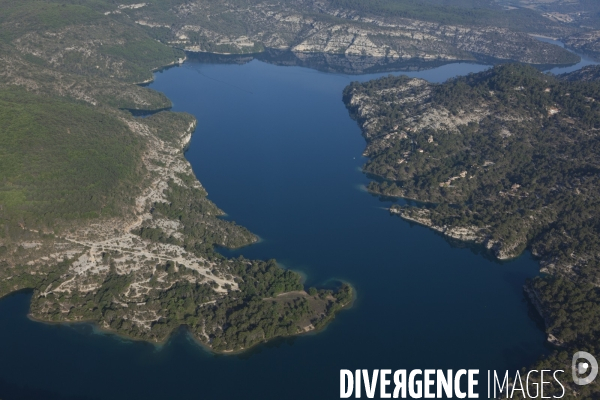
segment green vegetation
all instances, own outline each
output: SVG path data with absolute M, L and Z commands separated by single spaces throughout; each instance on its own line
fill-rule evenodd
M 570 81 L 577 81 L 581 82 L 590 81 L 600 81 L 600 66 L 596 65 L 590 65 L 592 66 L 587 66 L 573 72 L 561 75 L 561 78 Z
M 452 118 L 473 119 L 469 124 L 457 125 L 455 129 L 427 127 L 416 131 L 404 116 L 421 114 L 420 103 L 391 102 L 378 108 L 378 121 L 382 131 L 388 132 L 395 127 L 408 133 L 407 139 L 393 140 L 389 146 L 373 155 L 365 167 L 366 172 L 382 177 L 381 181 L 372 182 L 369 187 L 372 191 L 392 196 L 401 196 L 439 204 L 430 210 L 433 223 L 439 226 L 474 226 L 493 241 L 504 243 L 506 248 L 516 248 L 511 254 L 518 254 L 531 242 L 538 252 L 564 259 L 571 251 L 587 254 L 599 245 L 594 238 L 595 220 L 590 218 L 599 205 L 594 195 L 598 190 L 595 162 L 600 150 L 593 130 L 600 126 L 599 105 L 593 99 L 600 98 L 600 83 L 565 82 L 526 66 L 511 65 L 498 67 L 486 72 L 454 80 L 442 85 L 430 85 L 431 95 L 426 106 L 428 110 L 447 114 L 447 124 L 452 124 Z M 355 84 L 346 89 L 346 98 L 352 93 L 371 93 L 379 101 L 394 97 L 391 91 L 380 99 L 377 93 L 385 88 L 406 85 L 408 77 L 382 79 L 361 85 Z M 595 281 L 598 269 L 587 261 L 578 264 L 579 271 Z M 564 229 L 573 239 L 546 237 L 552 228 L 556 233 Z M 415 87 L 413 94 L 425 88 Z
M 142 7 L 118 10 L 132 20 L 142 22 L 146 33 L 161 42 L 192 51 L 243 54 L 262 52 L 271 49 L 290 49 L 306 54 L 340 54 L 350 53 L 357 57 L 357 52 L 371 58 L 360 68 L 364 71 L 370 68 L 368 64 L 385 65 L 408 61 L 472 60 L 476 58 L 499 59 L 541 64 L 567 64 L 577 62 L 579 58 L 561 47 L 535 40 L 522 31 L 557 36 L 573 31 L 528 9 L 506 11 L 491 0 L 453 2 L 450 6 L 446 1 L 386 0 L 329 0 L 325 2 L 252 0 L 186 2 L 173 0 L 169 2 L 153 1 Z M 362 38 L 353 45 L 355 35 Z M 346 61 L 346 69 L 351 68 Z
M 150 36 L 147 31 L 129 19 L 118 14 L 113 17 L 104 15 L 96 10 L 105 9 L 112 9 L 117 6 L 109 2 L 82 1 L 77 4 L 67 4 L 60 2 L 29 0 L 17 2 L 0 0 L 0 6 L 3 12 L 0 18 L 0 42 L 15 48 L 22 54 L 28 54 L 29 60 L 33 57 L 57 70 L 88 76 L 99 76 L 119 79 L 128 82 L 140 82 L 152 79 L 151 70 L 174 63 L 178 58 L 185 57 L 183 52 L 161 43 Z M 48 30 L 54 34 L 47 35 Z
M 536 12 L 525 8 L 507 11 L 500 7 L 494 1 L 484 0 L 477 0 L 458 2 L 454 1 L 449 5 L 446 1 L 428 0 L 424 1 L 414 0 L 371 0 L 367 1 L 355 0 L 330 0 L 331 6 L 353 10 L 363 14 L 368 14 L 386 17 L 392 17 L 408 18 L 434 22 L 442 24 L 476 26 L 495 26 L 514 30 L 539 33 L 550 32 L 555 28 L 553 23 Z
M 14 39 L 26 33 L 34 32 L 43 32 L 49 30 L 57 30 L 71 25 L 88 24 L 96 22 L 103 16 L 101 14 L 87 7 L 74 4 L 63 4 L 44 1 L 29 0 L 16 2 L 8 0 L 0 0 L 0 6 L 3 11 L 0 17 L 0 24 L 4 29 L 1 30 L 0 39 L 7 41 Z
M 536 364 L 534 369 L 561 369 L 570 374 L 572 355 L 578 351 L 586 351 L 592 354 L 598 354 L 600 350 L 600 290 L 596 286 L 583 282 L 576 283 L 562 277 L 547 277 L 545 278 L 537 278 L 528 284 L 535 295 L 534 300 L 539 303 L 539 308 L 546 320 L 547 328 L 557 340 L 558 348 L 552 355 Z M 579 398 L 592 399 L 597 398 L 600 388 L 599 382 L 595 380 L 592 384 L 578 388 L 577 397 L 572 393 L 567 393 L 564 399 L 575 399 Z M 562 388 L 549 386 L 552 391 L 551 395 L 561 396 Z
M 174 283 L 168 291 L 153 289 L 142 298 L 143 306 L 132 302 L 127 305 L 146 314 L 157 315 L 146 331 L 130 321 L 124 309 L 114 302 L 131 285 L 131 278 L 126 275 L 119 275 L 113 271 L 107 275 L 99 290 L 91 293 L 83 293 L 74 298 L 54 293 L 42 298 L 33 298 L 32 311 L 36 312 L 43 309 L 46 316 L 53 321 L 81 320 L 107 324 L 110 329 L 133 338 L 163 341 L 178 327 L 184 323 L 196 338 L 216 351 L 232 351 L 246 349 L 273 338 L 298 334 L 311 324 L 317 329 L 326 325 L 343 306 L 349 304 L 352 298 L 352 289 L 345 284 L 337 293 L 323 290 L 312 296 L 297 291 L 302 290 L 299 275 L 282 269 L 273 261 L 250 261 L 241 258 L 231 261 L 231 272 L 241 280 L 240 291 L 215 301 L 211 285 L 207 283 L 192 283 L 182 277 L 199 277 L 185 269 L 175 270 L 172 264 L 167 263 L 157 268 L 152 280 L 160 277 Z M 63 297 L 73 302 L 74 307 L 66 315 L 52 302 Z M 43 281 L 44 288 L 53 282 L 52 276 Z M 107 255 L 107 264 L 116 255 Z
M 598 16 L 600 12 L 600 3 L 595 0 L 579 0 L 575 1 L 561 0 L 547 1 L 549 0 L 496 0 L 499 5 L 512 7 L 527 8 L 535 11 L 541 14 L 550 13 L 566 14 L 568 17 L 563 25 L 572 28 L 598 29 L 600 26 L 600 20 Z
M 60 99 L 37 96 L 20 89 L 3 89 L 0 93 L 0 173 L 2 177 L 0 192 L 2 231 L 10 236 L 24 229 L 50 230 L 62 221 L 100 217 L 121 216 L 129 210 L 139 174 L 137 158 L 141 155 L 142 143 L 118 119 L 111 115 L 88 106 Z
M 559 339 L 565 348 L 541 363 L 545 365 L 566 363 L 564 353 L 572 354 L 572 350 L 597 350 L 600 302 L 596 286 L 600 281 L 600 221 L 599 180 L 600 150 L 597 131 L 600 127 L 600 82 L 571 80 L 571 76 L 555 77 L 522 65 L 506 65 L 437 85 L 423 83 L 411 86 L 408 77 L 388 77 L 362 84 L 354 83 L 345 89 L 345 100 L 353 116 L 363 123 L 376 121 L 376 131 L 369 131 L 370 160 L 365 166 L 365 171 L 380 177 L 368 186 L 371 191 L 385 195 L 412 198 L 429 204 L 394 206 L 393 211 L 408 218 L 420 219 L 427 225 L 449 228 L 463 228 L 475 233 L 474 237 L 503 258 L 514 257 L 529 247 L 552 275 L 536 278 L 528 287 L 539 297 L 541 313 L 546 317 L 547 331 Z M 375 110 L 365 118 L 360 113 L 358 107 L 366 102 Z M 434 116 L 434 123 L 425 123 L 424 116 Z M 396 133 L 393 139 L 383 137 L 391 131 Z M 600 391 L 597 385 L 586 390 Z M 351 103 L 353 98 L 362 98 L 360 102 Z
M 200 188 L 184 188 L 171 182 L 169 190 L 168 203 L 156 203 L 152 212 L 157 215 L 180 221 L 184 227 L 182 232 L 184 236 L 183 243 L 184 248 L 198 255 L 215 254 L 213 249 L 215 245 L 233 248 L 240 247 L 252 243 L 257 240 L 249 231 L 230 222 L 215 217 L 224 213 L 206 198 L 206 192 Z M 195 179 L 193 176 L 187 179 Z
M 336 292 L 321 290 L 311 295 L 290 292 L 303 290 L 299 275 L 290 271 L 284 271 L 272 260 L 265 262 L 248 262 L 242 258 L 234 261 L 234 273 L 244 281 L 240 286 L 241 292 L 239 298 L 229 298 L 222 302 L 217 302 L 213 310 L 217 318 L 211 339 L 212 347 L 217 350 L 234 350 L 246 348 L 274 337 L 293 335 L 303 331 L 305 327 L 312 325 L 316 329 L 324 327 L 342 307 L 349 304 L 352 298 L 352 290 L 348 285 L 344 285 Z M 210 320 L 210 315 L 205 315 L 205 320 Z M 220 330 L 220 326 L 228 327 Z
M 209 305 L 203 305 L 212 299 L 211 285 L 207 283 L 199 284 L 177 283 L 176 287 L 170 289 L 156 301 L 160 302 L 159 310 L 166 310 L 169 317 L 160 320 L 152 328 L 152 335 L 162 340 L 183 322 L 199 340 L 208 344 L 216 351 L 231 351 L 245 349 L 273 338 L 297 334 L 310 325 L 319 330 L 333 319 L 336 313 L 352 301 L 352 289 L 344 284 L 338 292 L 310 288 L 308 295 L 304 293 L 299 274 L 279 267 L 274 260 L 265 261 L 250 261 L 241 257 L 229 262 L 214 250 L 215 245 L 234 247 L 246 245 L 257 239 L 246 229 L 213 217 L 223 213 L 206 199 L 206 192 L 202 189 L 184 189 L 180 186 L 171 183 L 167 203 L 154 203 L 153 214 L 180 221 L 183 225 L 183 240 L 179 241 L 172 236 L 167 236 L 161 229 L 143 228 L 136 232 L 141 237 L 155 241 L 181 245 L 188 251 L 217 263 L 226 263 L 228 273 L 235 277 L 240 290 Z M 132 325 L 118 326 L 114 329 L 131 336 L 136 336 Z M 181 180 L 188 181 L 196 178 L 189 176 L 181 176 Z M 152 304 L 152 300 L 144 299 L 147 304 Z M 201 331 L 209 336 L 203 337 Z

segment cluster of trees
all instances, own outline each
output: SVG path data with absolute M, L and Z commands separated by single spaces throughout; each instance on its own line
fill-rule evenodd
M 600 82 L 572 82 L 541 73 L 529 66 L 507 65 L 438 85 L 419 87 L 399 95 L 382 89 L 405 85 L 407 78 L 388 77 L 366 84 L 347 87 L 346 98 L 356 89 L 374 99 L 377 109 L 377 116 L 383 135 L 397 126 L 408 134 L 408 139 L 392 139 L 389 146 L 376 153 L 365 166 L 367 172 L 380 177 L 368 186 L 372 191 L 392 196 L 396 195 L 436 204 L 430 208 L 434 224 L 442 226 L 477 226 L 495 240 L 516 245 L 515 256 L 528 243 L 548 257 L 559 257 L 564 263 L 575 264 L 596 280 L 596 267 L 586 268 L 595 257 L 593 249 L 600 248 L 596 233 L 599 221 L 595 213 L 600 207 L 597 196 L 600 185 L 598 174 L 600 147 L 596 132 L 600 125 L 600 105 L 594 100 L 600 98 Z M 448 113 L 448 119 L 469 117 L 476 108 L 483 114 L 480 121 L 457 126 L 457 130 L 449 128 L 413 130 L 409 117 L 433 110 Z M 396 101 L 404 96 L 431 89 L 431 97 L 425 104 Z
M 75 4 L 67 4 L 63 2 L 51 2 L 31 0 L 18 2 L 14 2 L 9 0 L 0 0 L 0 6 L 3 12 L 0 18 L 0 24 L 3 24 L 5 29 L 0 29 L 0 40 L 5 41 L 9 41 L 26 33 L 31 32 L 42 32 L 51 29 L 60 29 L 70 25 L 83 24 L 88 24 L 96 22 L 103 17 L 101 14 L 88 7 Z
M 215 255 L 214 246 L 222 246 L 230 248 L 240 247 L 255 242 L 257 238 L 245 228 L 237 225 L 233 222 L 222 220 L 217 217 L 224 214 L 206 197 L 207 193 L 203 188 L 191 187 L 184 187 L 171 182 L 169 186 L 168 197 L 169 203 L 156 203 L 152 212 L 156 215 L 161 215 L 171 219 L 180 221 L 183 226 L 182 233 L 184 237 L 183 245 L 186 250 L 191 251 L 198 255 Z M 163 238 L 166 240 L 159 239 L 159 241 L 167 242 L 168 238 Z M 184 177 L 184 179 L 196 179 L 193 177 Z
M 577 70 L 570 73 L 561 74 L 560 78 L 565 80 L 581 82 L 592 81 L 596 81 L 600 80 L 600 67 L 596 65 L 590 65 Z
M 29 239 L 50 247 L 57 236 L 76 229 L 93 218 L 132 217 L 135 197 L 148 180 L 149 174 L 141 162 L 145 144 L 122 120 L 131 118 L 115 108 L 153 109 L 168 107 L 170 103 L 164 96 L 126 83 L 150 78 L 152 69 L 172 62 L 184 54 L 153 39 L 148 29 L 138 26 L 125 15 L 102 15 L 107 11 L 114 11 L 117 4 L 112 1 L 65 0 L 60 2 L 29 0 L 18 2 L 0 0 L 0 52 L 12 62 L 0 79 L 0 269 L 0 275 L 11 279 L 0 279 L 0 296 L 25 288 L 35 288 L 31 309 L 32 313 L 54 321 L 92 321 L 133 338 L 163 340 L 181 324 L 186 324 L 198 339 L 210 344 L 216 351 L 245 348 L 274 337 L 295 334 L 310 324 L 321 326 L 352 298 L 351 289 L 345 286 L 337 292 L 319 290 L 311 295 L 304 293 L 299 274 L 282 269 L 273 261 L 228 260 L 213 250 L 215 246 L 239 247 L 257 240 L 248 230 L 217 217 L 223 214 L 207 197 L 193 175 L 177 174 L 184 186 L 171 183 L 166 191 L 167 203 L 156 203 L 151 211 L 158 217 L 166 217 L 181 222 L 180 235 L 171 235 L 154 226 L 145 226 L 134 232 L 149 241 L 182 245 L 187 251 L 210 261 L 213 274 L 231 279 L 234 275 L 240 290 L 216 293 L 217 283 L 173 261 L 160 262 L 144 256 L 139 269 L 118 273 L 115 260 L 125 255 L 116 250 L 106 251 L 101 258 L 109 273 L 85 275 L 78 284 L 97 286 L 98 290 L 51 291 L 71 277 L 69 270 L 72 260 L 44 265 L 20 265 L 21 255 L 35 251 L 17 245 Z M 178 145 L 194 120 L 190 115 L 161 112 L 144 119 L 149 130 L 165 141 Z M 29 33 L 25 46 L 37 55 L 14 51 L 11 41 Z M 126 295 L 134 282 L 142 282 L 146 291 L 133 301 Z M 176 2 L 155 2 L 147 5 L 150 13 L 170 10 Z M 62 35 L 44 35 L 46 31 L 59 30 Z M 25 81 L 28 89 L 14 88 Z M 67 49 L 80 49 L 86 43 L 85 52 Z M 145 326 L 134 318 L 145 321 Z
M 548 328 L 556 338 L 563 342 L 575 345 L 583 345 L 588 344 L 593 347 L 591 353 L 595 355 L 600 348 L 600 289 L 596 286 L 583 282 L 574 282 L 561 276 L 553 276 L 544 278 L 539 277 L 528 283 L 534 290 L 545 311 L 549 315 Z
M 256 239 L 249 231 L 230 222 L 217 218 L 222 212 L 206 198 L 206 193 L 203 188 L 184 187 L 171 182 L 166 193 L 169 203 L 154 203 L 153 213 L 158 217 L 162 216 L 181 222 L 183 237 L 181 242 L 159 228 L 144 227 L 135 232 L 144 238 L 159 242 L 180 244 L 187 250 L 216 264 L 215 270 L 227 276 L 234 276 L 240 291 L 230 292 L 228 296 L 218 297 L 214 303 L 203 305 L 216 297 L 209 282 L 194 283 L 182 282 L 181 274 L 195 273 L 182 267 L 177 273 L 167 265 L 158 271 L 167 271 L 170 278 L 177 282 L 166 291 L 154 290 L 145 301 L 144 308 L 159 311 L 166 316 L 152 324 L 151 336 L 162 339 L 178 326 L 184 323 L 198 339 L 217 351 L 236 350 L 247 348 L 275 337 L 297 334 L 310 323 L 318 330 L 334 318 L 336 312 L 351 302 L 353 289 L 345 284 L 337 291 L 312 289 L 308 295 L 304 294 L 300 274 L 281 268 L 274 260 L 262 261 L 252 261 L 242 258 L 228 260 L 214 250 L 215 246 L 238 247 L 252 242 Z M 113 329 L 134 337 L 148 334 L 140 331 L 131 323 L 115 317 Z M 189 185 L 196 177 L 181 175 L 180 179 Z M 278 298 L 279 293 L 299 292 L 297 296 Z M 110 312 L 120 313 L 110 306 Z M 100 321 L 100 314 L 92 318 Z M 208 342 L 203 333 L 209 336 Z
M 240 258 L 233 261 L 235 266 L 233 271 L 243 279 L 239 286 L 241 292 L 239 298 L 227 298 L 217 303 L 213 310 L 215 316 L 208 314 L 204 315 L 205 321 L 214 321 L 211 337 L 211 344 L 214 350 L 234 350 L 248 347 L 275 337 L 294 335 L 300 332 L 302 328 L 310 323 L 317 329 L 326 325 L 342 307 L 347 305 L 352 300 L 352 288 L 344 283 L 336 293 L 328 290 L 319 290 L 312 296 L 300 295 L 279 301 L 277 295 L 285 292 L 300 291 L 303 287 L 298 274 L 281 268 L 273 260 L 251 262 Z
M 281 293 L 293 291 L 303 290 L 303 286 L 300 282 L 301 278 L 299 274 L 289 270 L 285 270 L 278 266 L 274 260 L 269 260 L 265 262 L 259 261 L 249 262 L 239 257 L 237 260 L 233 261 L 234 265 L 232 272 L 243 280 L 239 284 L 241 291 L 249 296 L 258 296 L 263 298 L 276 296 Z
M 153 65 L 155 68 L 171 64 L 180 58 L 184 58 L 185 54 L 180 50 L 174 48 L 168 47 L 154 39 L 141 36 L 129 41 L 122 45 L 117 44 L 100 49 L 102 56 L 106 56 L 125 61 L 126 71 L 121 73 L 127 81 L 141 82 L 150 78 L 148 69 L 148 65 Z
M 557 347 L 549 357 L 545 357 L 535 364 L 531 369 L 542 370 L 564 370 L 561 381 L 563 385 L 570 381 L 572 357 L 577 351 L 585 351 L 596 356 L 600 351 L 600 291 L 597 286 L 581 281 L 575 282 L 560 276 L 538 277 L 527 283 L 534 299 L 538 304 L 546 321 L 547 329 L 557 340 Z M 600 384 L 597 379 L 587 386 L 578 386 L 574 392 L 572 387 L 567 387 L 563 398 L 568 400 L 583 399 L 597 399 L 600 392 Z M 560 397 L 564 389 L 554 382 L 545 387 L 545 395 Z M 523 397 L 512 397 L 520 399 Z
M 149 279 L 150 291 L 125 308 L 119 303 L 136 276 L 117 273 L 112 260 L 119 254 L 106 252 L 103 259 L 111 269 L 97 291 L 68 294 L 60 292 L 51 293 L 44 297 L 34 296 L 31 311 L 35 313 L 43 309 L 48 318 L 54 321 L 81 320 L 107 324 L 110 329 L 133 338 L 163 340 L 183 323 L 197 339 L 217 351 L 245 349 L 273 338 L 297 334 L 310 323 L 318 330 L 334 318 L 336 312 L 351 302 L 353 296 L 351 287 L 344 284 L 335 292 L 328 290 L 314 290 L 311 295 L 304 294 L 299 274 L 281 268 L 273 261 L 250 261 L 243 258 L 228 261 L 223 259 L 221 268 L 229 268 L 229 272 L 238 276 L 239 290 L 227 296 L 216 296 L 213 290 L 214 282 L 208 283 L 195 271 L 184 268 L 174 268 L 172 261 L 158 264 L 153 274 L 147 273 L 141 278 Z M 39 276 L 33 286 L 46 289 L 53 286 L 59 277 L 67 271 L 69 263 L 65 261 L 45 276 Z M 130 318 L 132 311 L 156 320 L 150 322 L 148 331 Z M 167 290 L 156 286 L 157 275 L 170 286 Z M 59 305 L 66 300 L 73 306 L 66 313 Z M 286 292 L 293 294 L 280 298 L 276 295 Z

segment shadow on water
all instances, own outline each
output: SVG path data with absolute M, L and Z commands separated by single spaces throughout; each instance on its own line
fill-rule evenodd
M 397 71 L 418 71 L 435 68 L 452 62 L 445 61 L 426 61 L 420 60 L 400 61 L 383 57 L 358 56 L 335 54 L 309 53 L 297 53 L 272 49 L 267 49 L 265 52 L 245 55 L 224 55 L 208 53 L 188 53 L 188 58 L 191 63 L 214 64 L 235 64 L 242 65 L 254 60 L 260 61 L 279 66 L 299 66 L 330 73 L 355 74 L 362 74 Z
M 570 65 L 559 65 L 545 66 L 544 68 L 540 68 L 541 70 L 546 72 L 550 72 L 556 75 L 572 72 L 591 65 L 598 65 L 599 61 L 588 55 L 578 52 L 566 47 L 563 43 L 557 40 L 548 38 L 540 37 L 534 37 L 538 40 L 543 42 L 553 44 L 565 48 L 580 57 L 580 62 Z
M 187 52 L 188 62 L 204 64 L 232 64 L 243 65 L 255 60 L 279 66 L 296 66 L 308 68 L 323 72 L 353 75 L 364 74 L 373 74 L 385 72 L 418 72 L 433 69 L 445 65 L 471 62 L 480 64 L 495 65 L 514 61 L 481 55 L 476 55 L 472 60 L 457 60 L 431 59 L 413 58 L 408 60 L 404 59 L 358 55 L 292 52 L 288 50 L 267 49 L 263 52 L 243 54 L 221 54 L 198 52 Z M 577 63 L 559 65 L 555 64 L 545 64 L 533 65 L 538 69 L 544 71 L 554 68 L 566 68 L 578 65 Z
M 255 60 L 279 66 L 296 66 L 308 68 L 323 72 L 353 75 L 403 71 L 408 72 L 415 72 L 433 69 L 445 65 L 463 62 L 467 60 L 458 61 L 413 59 L 409 60 L 401 60 L 384 57 L 379 57 L 356 55 L 313 53 L 301 53 L 271 49 L 267 49 L 261 53 L 234 55 L 194 52 L 188 52 L 188 62 L 204 64 L 232 64 L 243 65 Z M 490 60 L 470 60 L 474 62 L 486 63 Z

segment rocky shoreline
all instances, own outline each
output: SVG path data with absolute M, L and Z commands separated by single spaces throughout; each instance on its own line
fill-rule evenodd
M 435 225 L 432 220 L 428 217 L 428 210 L 424 209 L 420 209 L 416 210 L 412 209 L 408 210 L 398 207 L 391 207 L 389 210 L 391 214 L 396 215 L 405 220 L 417 223 L 432 229 L 452 239 L 479 244 L 483 246 L 493 254 L 499 260 L 509 260 L 517 257 L 522 253 L 513 251 L 520 243 L 509 248 L 502 242 L 493 240 L 489 234 L 484 229 L 473 226 L 468 227 L 447 225 L 441 226 Z
M 379 64 L 389 64 L 410 60 L 433 61 L 472 61 L 479 57 L 488 57 L 503 61 L 511 60 L 533 64 L 567 64 L 577 62 L 578 57 L 560 47 L 537 41 L 527 34 L 493 26 L 468 26 L 438 23 L 405 18 L 362 16 L 352 10 L 340 9 L 321 2 L 302 1 L 277 4 L 262 2 L 251 4 L 207 4 L 200 2 L 189 2 L 175 7 L 167 14 L 158 14 L 149 7 L 115 10 L 128 16 L 139 25 L 153 29 L 169 29 L 170 35 L 169 44 L 190 52 L 204 52 L 224 54 L 246 54 L 262 52 L 267 49 L 288 50 L 300 55 L 305 54 L 343 55 L 380 59 Z M 238 34 L 237 29 L 223 30 L 219 22 L 224 8 L 227 9 L 227 26 L 243 27 Z

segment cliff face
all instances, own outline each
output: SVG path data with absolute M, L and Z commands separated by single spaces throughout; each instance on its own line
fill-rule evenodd
M 325 3 L 309 1 L 290 1 L 281 3 L 259 2 L 238 3 L 194 1 L 175 6 L 166 14 L 157 12 L 151 6 L 119 11 L 127 14 L 140 25 L 156 29 L 170 29 L 171 44 L 189 51 L 202 51 L 226 53 L 249 53 L 261 51 L 265 48 L 292 50 L 297 53 L 320 53 L 381 58 L 389 62 L 412 59 L 429 60 L 472 60 L 481 56 L 537 64 L 565 64 L 578 61 L 576 57 L 558 47 L 537 41 L 525 34 L 498 27 L 478 27 L 436 23 L 404 18 L 376 17 L 365 17 L 351 10 L 337 8 Z

